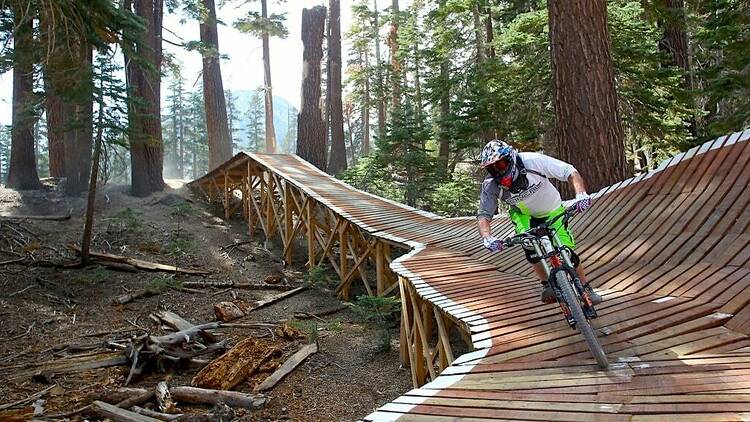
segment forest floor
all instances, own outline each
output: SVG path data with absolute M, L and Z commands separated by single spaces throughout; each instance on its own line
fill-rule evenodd
M 83 269 L 63 268 L 58 264 L 75 262 L 76 254 L 67 245 L 80 243 L 85 198 L 64 198 L 58 187 L 48 182 L 48 189 L 40 192 L 19 192 L 0 188 L 0 215 L 72 214 L 65 221 L 11 220 L 0 218 L 0 380 L 0 405 L 31 397 L 35 393 L 48 389 L 37 403 L 45 409 L 39 419 L 78 409 L 124 385 L 130 368 L 124 365 L 63 374 L 42 371 L 55 360 L 124 352 L 110 349 L 107 342 L 122 345 L 141 333 L 168 334 L 149 314 L 167 309 L 196 324 L 214 321 L 213 305 L 219 301 L 251 302 L 280 294 L 277 290 L 202 288 L 199 292 L 178 290 L 182 282 L 195 281 L 262 283 L 270 274 L 293 287 L 304 285 L 304 258 L 297 259 L 292 267 L 283 267 L 278 248 L 265 249 L 262 241 L 247 242 L 247 225 L 241 220 L 226 222 L 218 217 L 220 210 L 194 198 L 182 183 L 173 181 L 165 192 L 146 198 L 130 197 L 124 187 L 110 186 L 98 197 L 92 251 L 121 255 L 164 264 L 210 271 L 208 276 L 177 275 L 163 272 L 122 272 L 95 265 Z M 313 313 L 341 305 L 330 290 L 313 287 L 253 312 L 236 322 L 245 323 L 261 321 L 277 324 L 286 318 L 301 332 L 307 332 L 307 338 L 283 338 L 266 329 L 232 328 L 219 331 L 230 347 L 250 336 L 261 338 L 265 345 L 281 349 L 283 353 L 234 390 L 248 392 L 312 337 L 316 337 L 320 349 L 267 393 L 271 401 L 258 411 L 234 409 L 236 420 L 345 421 L 360 418 L 412 388 L 408 369 L 400 368 L 397 323 L 390 327 L 391 343 L 385 352 L 381 333 L 360 323 L 349 309 L 318 318 L 293 320 L 295 313 Z M 134 378 L 129 387 L 151 388 L 164 379 L 172 386 L 189 384 L 200 367 L 167 368 L 162 372 L 154 370 Z M 112 299 L 122 294 L 157 287 L 162 293 L 113 307 Z M 28 419 L 36 398 L 7 410 L 0 410 L 0 419 L 11 420 L 13 414 Z M 177 403 L 184 413 L 205 413 L 211 408 Z M 71 419 L 92 418 L 84 412 Z

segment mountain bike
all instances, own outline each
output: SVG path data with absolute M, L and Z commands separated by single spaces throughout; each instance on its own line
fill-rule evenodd
M 608 367 L 607 357 L 598 340 L 589 322 L 592 319 L 596 318 L 597 314 L 590 296 L 590 287 L 583 285 L 580 280 L 570 258 L 572 250 L 562 244 L 555 230 L 552 225 L 562 217 L 564 226 L 576 213 L 576 208 L 572 207 L 565 210 L 565 212 L 527 231 L 508 238 L 503 241 L 506 247 L 520 245 L 527 249 L 533 249 L 541 260 L 548 276 L 548 283 L 553 288 L 555 296 L 564 316 L 571 328 L 579 330 L 584 337 L 589 348 L 598 365 L 604 370 Z

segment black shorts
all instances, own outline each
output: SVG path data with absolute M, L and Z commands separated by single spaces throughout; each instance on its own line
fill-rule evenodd
M 540 262 L 541 258 L 537 256 L 535 251 L 524 248 L 524 252 L 526 256 L 527 262 L 534 264 Z M 580 257 L 572 250 L 568 248 L 569 255 L 572 263 L 576 269 L 580 263 Z

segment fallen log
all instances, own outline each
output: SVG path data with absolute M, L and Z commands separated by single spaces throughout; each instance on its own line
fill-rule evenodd
M 189 328 L 167 335 L 155 337 L 151 337 L 152 342 L 160 344 L 161 346 L 178 344 L 185 342 L 190 342 L 192 338 L 199 336 L 204 339 L 206 339 L 204 335 L 206 330 L 214 329 L 218 328 L 221 324 L 220 322 L 214 322 L 212 323 L 207 323 L 193 326 Z
M 230 288 L 254 290 L 278 290 L 287 291 L 291 289 L 291 287 L 287 285 L 281 284 L 257 283 L 245 283 L 230 281 L 220 281 L 216 282 L 206 281 L 187 281 L 182 283 L 183 286 L 189 288 Z
M 17 220 L 35 220 L 58 221 L 63 221 L 71 219 L 71 214 L 67 214 L 57 215 L 13 215 L 1 214 L 0 219 Z
M 201 388 L 180 386 L 182 387 L 170 387 L 169 391 L 174 399 L 179 402 L 198 404 L 209 404 L 213 405 L 222 402 L 231 407 L 240 407 L 252 409 L 258 409 L 265 405 L 268 400 L 266 396 L 261 394 L 250 394 L 231 391 L 205 389 Z
M 123 256 L 104 253 L 90 252 L 90 257 L 95 260 L 102 262 L 113 262 L 130 265 L 131 266 L 141 270 L 152 271 L 162 271 L 176 273 L 181 273 L 195 275 L 207 275 L 211 272 L 203 270 L 181 268 L 170 265 L 161 264 Z M 80 249 L 76 246 L 71 245 L 70 248 L 80 255 Z
M 22 399 L 6 404 L 0 405 L 0 410 L 4 410 L 26 403 L 31 402 L 45 395 L 45 394 L 56 386 L 56 384 L 44 389 L 26 398 Z
M 318 348 L 317 343 L 312 343 L 304 346 L 285 362 L 277 370 L 254 389 L 255 392 L 264 391 L 272 388 L 287 375 L 291 372 L 309 356 L 317 352 Z
M 154 296 L 160 294 L 157 290 L 145 289 L 133 293 L 129 293 L 118 296 L 113 299 L 112 302 L 113 305 L 123 305 L 131 302 L 138 299 Z
M 100 357 L 93 357 L 87 356 L 85 360 L 76 357 L 60 359 L 37 364 L 32 364 L 33 368 L 26 370 L 13 373 L 7 375 L 7 379 L 14 380 L 30 377 L 48 382 L 57 375 L 76 373 L 100 368 L 123 365 L 127 364 L 127 359 L 120 354 L 115 355 L 110 353 L 107 353 Z
M 117 422 L 158 422 L 161 420 L 143 415 L 127 410 L 118 407 L 101 401 L 94 401 L 90 407 L 89 411 L 99 416 L 110 419 Z
M 129 408 L 133 406 L 142 404 L 151 400 L 154 396 L 155 393 L 154 390 L 137 389 L 141 391 L 135 392 L 132 396 L 117 402 L 116 406 L 122 408 Z
M 246 314 L 253 311 L 271 304 L 289 297 L 298 293 L 306 289 L 306 286 L 302 286 L 292 290 L 282 293 L 260 301 L 256 302 L 255 304 L 245 311 Z
M 273 357 L 282 354 L 278 348 L 266 346 L 255 338 L 250 337 L 240 342 L 222 356 L 214 360 L 196 374 L 190 384 L 198 387 L 224 390 L 231 390 L 254 373 L 266 362 Z

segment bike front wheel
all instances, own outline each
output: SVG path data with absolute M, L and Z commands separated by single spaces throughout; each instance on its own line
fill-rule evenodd
M 576 322 L 576 326 L 584 337 L 587 344 L 592 354 L 600 367 L 603 369 L 608 369 L 608 363 L 606 355 L 598 340 L 594 331 L 585 316 L 581 307 L 578 294 L 575 293 L 571 282 L 564 272 L 561 271 L 557 273 L 557 281 L 563 296 Z

